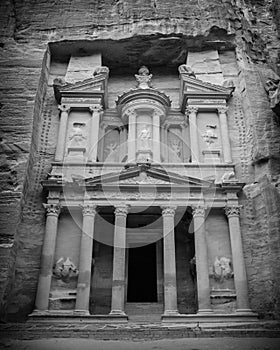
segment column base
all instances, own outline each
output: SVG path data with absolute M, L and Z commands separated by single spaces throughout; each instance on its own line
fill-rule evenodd
M 197 313 L 197 315 L 212 314 L 213 312 L 213 310 L 211 309 L 199 309 Z
M 112 311 L 108 314 L 114 316 L 116 315 L 117 316 L 127 316 L 125 312 L 121 310 L 110 310 Z
M 79 309 L 73 311 L 74 315 L 85 316 L 89 316 L 90 314 L 91 313 L 87 310 L 77 310 Z
M 179 315 L 179 314 L 178 310 L 165 310 L 163 316 L 175 316 Z

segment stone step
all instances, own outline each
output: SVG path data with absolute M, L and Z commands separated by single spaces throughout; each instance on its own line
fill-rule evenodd
M 160 315 L 163 313 L 163 304 L 159 303 L 126 303 L 125 312 L 126 310 L 127 315 L 143 315 L 147 316 Z

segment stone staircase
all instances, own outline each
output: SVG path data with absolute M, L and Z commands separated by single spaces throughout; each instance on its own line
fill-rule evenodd
M 140 323 L 154 323 L 161 322 L 161 316 L 163 313 L 163 304 L 157 303 L 138 303 L 128 302 L 130 303 L 126 303 L 126 307 L 125 310 L 128 317 L 129 322 Z

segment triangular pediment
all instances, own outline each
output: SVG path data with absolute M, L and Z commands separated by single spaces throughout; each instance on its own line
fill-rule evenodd
M 131 187 L 140 185 L 144 185 L 151 186 L 149 185 L 164 186 L 169 187 L 179 185 L 177 186 L 208 187 L 213 186 L 212 182 L 188 176 L 182 176 L 176 173 L 170 172 L 158 167 L 147 164 L 139 164 L 139 165 L 126 168 L 119 172 L 108 173 L 90 178 L 85 179 L 84 182 L 85 186 L 110 186 L 108 185 L 117 186 L 127 186 Z

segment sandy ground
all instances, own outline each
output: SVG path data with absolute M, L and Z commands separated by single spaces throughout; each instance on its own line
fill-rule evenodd
M 85 350 L 141 350 L 209 350 L 280 350 L 280 339 L 270 338 L 194 338 L 170 340 L 146 341 L 102 341 L 90 339 L 55 338 L 55 339 L 26 340 L 22 341 L 11 340 L 7 341 L 0 341 L 0 349 L 14 350 Z

